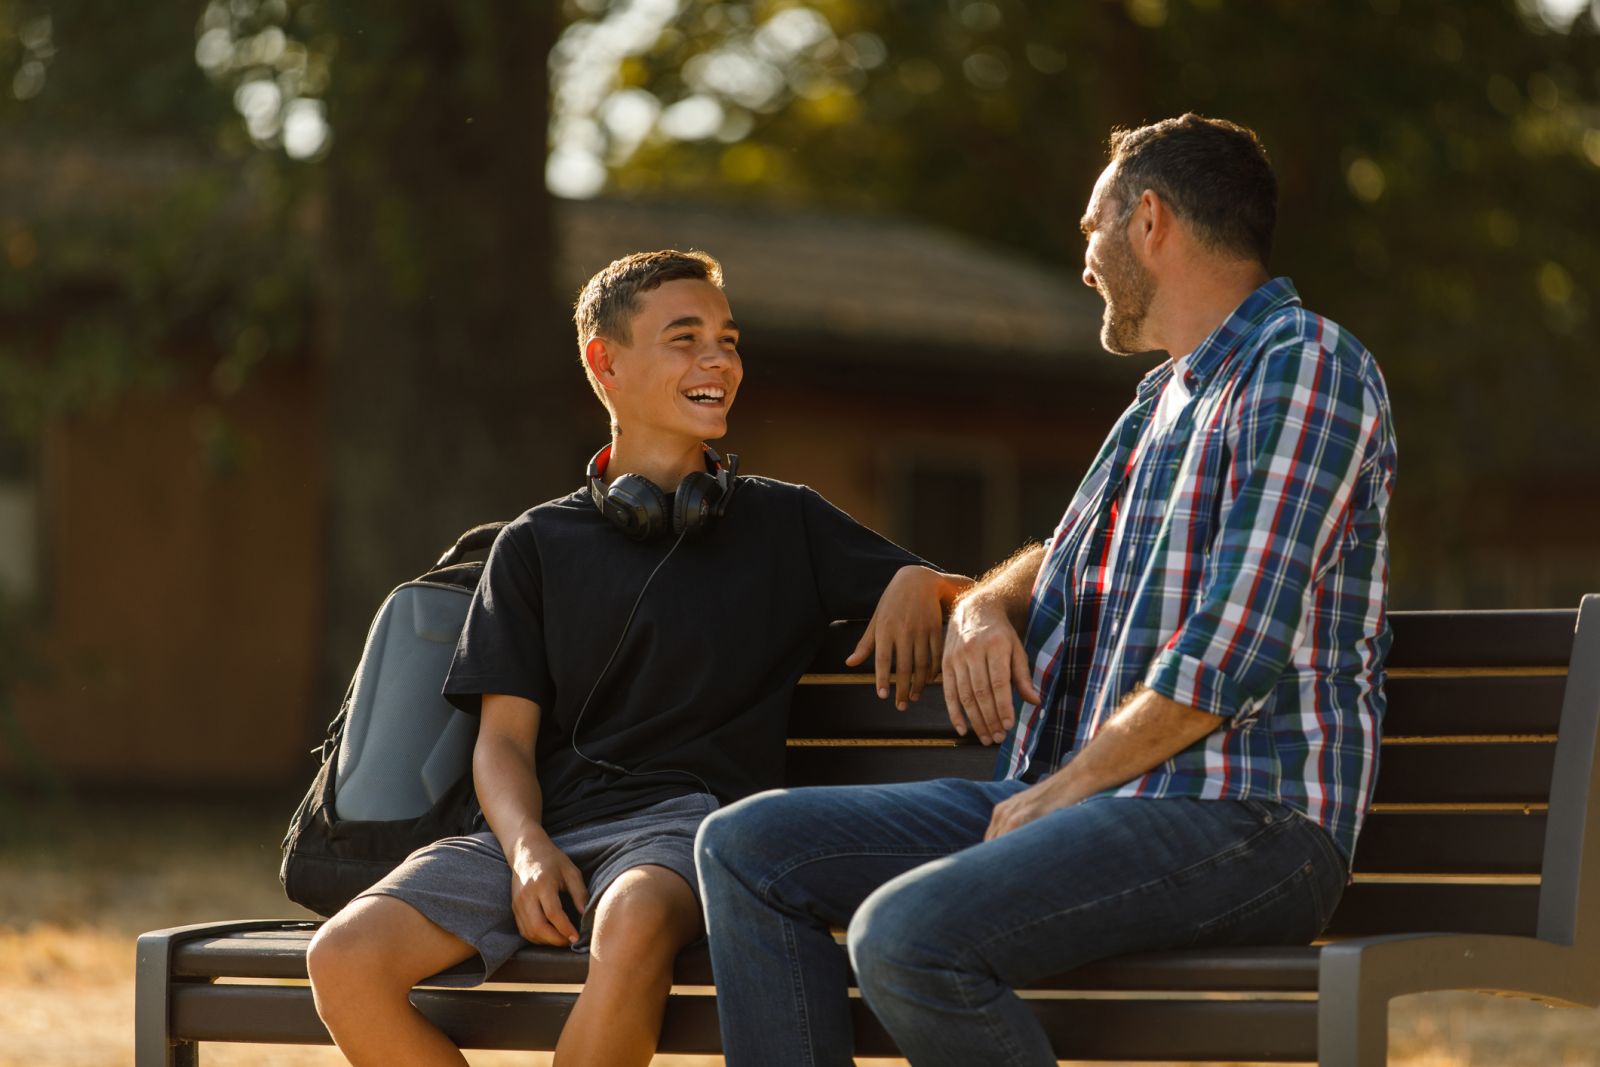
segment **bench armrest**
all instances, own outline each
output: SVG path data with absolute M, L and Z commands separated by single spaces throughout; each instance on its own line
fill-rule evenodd
M 1564 1006 L 1594 1006 L 1600 999 L 1600 971 L 1575 948 L 1529 937 L 1418 932 L 1353 939 L 1324 946 L 1319 961 L 1318 1063 L 1325 1067 L 1371 1067 L 1385 1062 L 1389 1001 L 1397 996 L 1430 991 L 1465 989 L 1526 997 Z
M 182 1047 L 171 1038 L 171 1018 L 172 952 L 177 945 L 188 940 L 253 931 L 282 929 L 317 925 L 294 920 L 250 920 L 190 925 L 148 932 L 139 936 L 136 951 L 135 1027 L 135 1067 L 162 1067 L 193 1062 L 192 1046 Z

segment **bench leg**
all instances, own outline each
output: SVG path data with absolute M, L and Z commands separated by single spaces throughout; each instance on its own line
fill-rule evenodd
M 171 1034 L 171 985 L 170 962 L 172 939 L 165 931 L 140 936 L 137 944 L 135 1006 L 135 1067 L 199 1067 L 198 1045 L 193 1042 L 174 1039 Z

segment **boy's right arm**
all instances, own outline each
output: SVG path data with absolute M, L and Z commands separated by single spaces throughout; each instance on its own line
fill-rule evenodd
M 481 721 L 473 755 L 474 783 L 482 810 L 511 867 L 513 908 L 519 932 L 531 942 L 560 946 L 577 942 L 579 935 L 562 908 L 561 893 L 565 889 L 581 912 L 587 905 L 587 892 L 581 874 L 569 858 L 556 847 L 542 826 L 542 798 L 535 770 L 535 743 L 542 709 L 533 700 L 502 694 L 483 694 L 481 705 Z

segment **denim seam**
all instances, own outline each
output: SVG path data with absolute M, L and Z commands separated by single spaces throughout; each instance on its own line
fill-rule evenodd
M 1264 824 L 1249 836 L 1216 853 L 1177 871 L 1154 878 L 1133 887 L 1043 915 L 1036 916 L 1017 926 L 996 933 L 973 944 L 963 955 L 971 959 L 979 959 L 980 950 L 1006 937 L 1010 937 L 1036 926 L 1082 911 L 1160 888 L 1180 889 L 1179 876 L 1222 864 L 1248 850 L 1248 846 L 1287 823 Z
M 949 981 L 963 1006 L 969 1014 L 976 1014 L 982 1019 L 984 1027 L 990 1036 L 991 1042 L 999 1047 L 1005 1057 L 1005 1062 L 1011 1064 L 1022 1064 L 1021 1051 L 1013 1044 L 1011 1031 L 997 1022 L 989 1011 L 977 1009 L 968 995 L 968 983 L 961 980 L 960 975 L 966 973 L 973 973 L 971 969 L 964 971 L 954 968 L 945 970 L 945 980 Z
M 792 920 L 780 916 L 784 939 L 786 956 L 790 963 L 790 979 L 795 1011 L 800 1023 L 800 1033 L 806 1035 L 808 1039 L 801 1049 L 805 1062 L 810 1067 L 815 1067 L 814 1049 L 809 1041 L 812 1032 L 804 990 L 803 978 L 799 962 L 800 954 Z
M 791 858 L 790 862 L 776 869 L 757 885 L 757 891 L 764 903 L 769 903 L 768 894 L 775 884 L 795 871 L 812 863 L 835 859 L 859 857 L 925 856 L 931 858 L 940 858 L 953 854 L 951 849 L 874 847 L 870 848 L 836 849 L 818 850 Z

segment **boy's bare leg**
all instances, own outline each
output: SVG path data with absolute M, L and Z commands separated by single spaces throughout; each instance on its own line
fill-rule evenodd
M 396 1064 L 468 1066 L 457 1047 L 408 1001 L 409 992 L 418 981 L 467 959 L 475 950 L 395 897 L 373 896 L 355 900 L 326 923 L 312 940 L 307 959 L 317 1011 L 344 1055 L 354 1067 L 391 1067 Z
M 702 921 L 696 896 L 681 876 L 666 867 L 649 865 L 629 870 L 612 882 L 599 902 L 591 937 L 590 965 L 585 986 L 560 1036 L 554 1060 L 557 1067 L 588 1067 L 592 1065 L 647 1065 L 657 1045 L 675 958 L 681 948 L 702 935 Z

